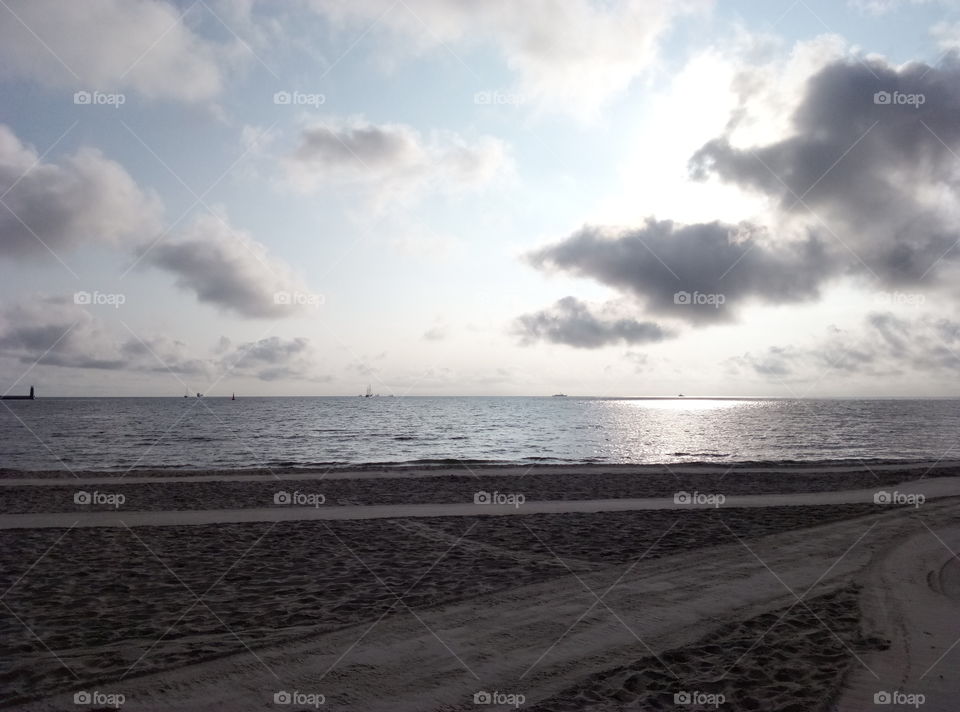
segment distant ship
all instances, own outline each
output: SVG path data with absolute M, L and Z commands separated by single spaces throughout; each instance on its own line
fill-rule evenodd
M 368 383 L 368 386 L 365 394 L 364 397 L 367 398 L 373 397 L 372 387 Z
M 567 395 L 563 393 L 559 393 L 557 394 L 553 394 L 552 397 L 567 397 Z

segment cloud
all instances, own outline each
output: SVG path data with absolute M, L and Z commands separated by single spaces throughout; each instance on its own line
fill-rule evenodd
M 943 272 L 942 259 L 953 260 L 959 234 L 955 223 L 960 213 L 957 160 L 950 148 L 960 140 L 960 61 L 952 54 L 937 68 L 914 62 L 898 69 L 877 58 L 862 63 L 846 60 L 830 63 L 809 79 L 805 95 L 793 114 L 791 135 L 764 145 L 737 147 L 726 137 L 715 138 L 699 150 L 691 160 L 693 175 L 702 179 L 711 175 L 776 199 L 782 217 L 805 222 L 834 245 L 835 258 L 845 269 L 875 275 L 888 285 L 914 284 Z
M 944 4 L 949 4 L 955 0 L 847 0 L 847 4 L 863 13 L 879 16 L 898 10 L 903 6 L 912 5 L 919 5 L 939 3 Z
M 233 45 L 218 45 L 203 38 L 189 27 L 180 9 L 174 3 L 157 0 L 90 0 L 80 3 L 55 0 L 7 0 L 0 14 L 0 73 L 9 77 L 33 80 L 50 87 L 110 91 L 133 90 L 150 99 L 169 99 L 192 102 L 207 100 L 220 93 L 223 83 L 223 65 L 245 48 L 238 39 Z
M 648 369 L 649 361 L 648 355 L 644 353 L 632 351 L 626 351 L 623 356 L 625 360 L 633 366 L 633 372 L 640 373 Z
M 449 328 L 443 324 L 436 324 L 424 332 L 422 336 L 423 340 L 435 342 L 441 341 L 447 338 L 449 334 Z
M 735 225 L 717 221 L 685 224 L 649 218 L 638 228 L 585 227 L 559 242 L 527 254 L 527 261 L 537 268 L 592 279 L 637 302 L 643 313 L 702 325 L 734 320 L 747 304 L 783 304 L 818 300 L 827 281 L 878 279 L 880 288 L 919 285 L 950 288 L 960 253 L 960 195 L 957 191 L 960 171 L 951 146 L 960 143 L 960 59 L 952 54 L 937 68 L 915 63 L 896 68 L 881 60 L 836 59 L 813 69 L 783 135 L 754 146 L 733 141 L 738 129 L 748 123 L 749 97 L 763 91 L 764 78 L 754 77 L 760 87 L 738 77 L 743 105 L 732 114 L 727 133 L 706 143 L 692 156 L 689 166 L 693 179 L 717 179 L 764 196 L 774 207 L 762 223 L 745 221 Z M 782 353 L 757 364 L 772 373 L 785 368 Z
M 251 374 L 264 381 L 273 381 L 289 379 L 328 381 L 329 377 L 318 378 L 310 375 L 313 371 L 313 356 L 309 340 L 302 337 L 287 340 L 276 337 L 269 337 L 257 341 L 240 344 L 237 348 L 221 357 L 218 364 L 223 368 L 235 372 Z
M 89 313 L 65 297 L 38 297 L 30 301 L 6 306 L 0 313 L 0 353 L 17 358 L 19 362 L 30 365 L 36 362 L 43 365 L 112 370 L 123 367 L 125 360 L 117 349 L 111 346 L 105 332 Z
M 473 189 L 485 185 L 510 165 L 506 147 L 502 141 L 489 137 L 481 137 L 472 143 L 453 132 L 434 132 L 427 138 L 412 127 L 400 124 L 374 124 L 359 118 L 311 124 L 301 131 L 297 148 L 284 160 L 288 177 L 299 190 L 310 191 L 326 185 L 351 187 L 374 196 L 380 201 L 412 195 L 427 187 L 450 191 Z
M 277 318 L 305 313 L 321 304 L 320 296 L 312 293 L 286 263 L 269 255 L 266 248 L 247 233 L 231 226 L 225 219 L 212 215 L 201 215 L 182 233 L 175 237 L 162 240 L 144 254 L 143 262 L 175 274 L 177 286 L 194 293 L 200 301 L 244 317 L 257 318 Z
M 223 336 L 208 356 L 191 353 L 187 343 L 164 336 L 125 334 L 124 338 L 118 338 L 84 307 L 74 304 L 71 296 L 38 296 L 30 300 L 0 309 L 0 355 L 12 358 L 23 364 L 68 368 L 172 374 L 213 380 L 226 373 L 268 381 L 284 379 L 326 380 L 315 375 L 315 355 L 308 339 L 301 337 L 287 339 L 272 337 L 234 346 Z
M 721 223 L 682 225 L 650 218 L 643 227 L 632 229 L 585 227 L 559 243 L 536 250 L 526 257 L 536 268 L 561 271 L 595 280 L 642 301 L 647 312 L 696 323 L 729 321 L 742 303 L 751 299 L 771 303 L 795 302 L 816 298 L 818 284 L 830 274 L 823 244 L 813 236 L 786 246 L 773 246 L 762 232 L 749 225 L 734 226 Z
M 930 314 L 908 319 L 890 312 L 875 312 L 867 315 L 858 329 L 850 331 L 831 327 L 829 335 L 810 346 L 773 346 L 757 354 L 749 352 L 732 360 L 731 364 L 735 370 L 744 367 L 772 381 L 789 382 L 818 382 L 832 378 L 867 376 L 875 378 L 919 374 L 955 375 L 960 372 L 960 322 Z
M 4 195 L 0 207 L 0 256 L 15 257 L 47 256 L 88 243 L 118 244 L 142 239 L 160 228 L 161 201 L 152 193 L 141 190 L 120 164 L 106 158 L 96 149 L 84 148 L 56 162 L 42 162 L 34 148 L 23 144 L 8 126 L 0 124 L 0 195 Z
M 141 255 L 144 263 L 174 273 L 179 287 L 195 292 L 199 300 L 246 317 L 279 317 L 305 313 L 323 302 L 319 295 L 311 293 L 286 263 L 269 255 L 265 247 L 246 233 L 229 225 L 223 217 L 202 215 L 180 234 L 160 239 L 152 248 L 150 241 L 161 232 L 162 203 L 152 191 L 143 191 L 121 165 L 108 159 L 95 149 L 83 148 L 57 162 L 42 162 L 34 148 L 24 145 L 8 127 L 0 124 L 0 231 L 0 257 L 15 259 L 60 256 L 61 252 L 93 244 L 106 245 Z
M 483 2 L 426 0 L 416 3 L 415 10 L 383 0 L 349 3 L 332 0 L 314 0 L 312 6 L 336 22 L 352 22 L 363 29 L 371 26 L 403 38 L 414 51 L 437 50 L 454 53 L 469 67 L 470 57 L 449 46 L 455 43 L 466 45 L 489 44 L 497 49 L 508 67 L 518 76 L 517 91 L 547 108 L 576 115 L 591 115 L 608 100 L 622 91 L 655 62 L 659 42 L 678 16 L 708 5 L 697 1 L 658 2 L 654 0 L 626 0 L 614 4 L 595 0 L 567 0 L 561 3 L 539 0 L 520 3 L 509 0 L 487 0 Z
M 571 296 L 558 300 L 552 308 L 521 316 L 517 319 L 514 330 L 524 344 L 543 341 L 590 349 L 618 343 L 632 344 L 660 342 L 671 334 L 653 322 L 641 322 L 631 319 L 605 314 L 598 316 L 591 312 L 589 306 Z
M 937 40 L 938 44 L 941 48 L 957 50 L 960 49 L 960 22 L 950 22 L 944 21 L 937 24 L 931 28 L 931 35 Z

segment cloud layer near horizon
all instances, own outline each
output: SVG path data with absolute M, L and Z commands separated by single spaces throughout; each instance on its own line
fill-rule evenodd
M 217 348 L 207 355 L 191 353 L 184 342 L 161 336 L 128 334 L 122 339 L 117 339 L 103 323 L 67 296 L 39 296 L 31 300 L 6 306 L 0 312 L 0 355 L 30 366 L 34 364 L 81 369 L 118 370 L 151 373 L 167 373 L 179 376 L 195 376 L 212 381 L 228 373 L 270 381 L 282 379 L 323 380 L 315 375 L 315 358 L 309 340 L 301 337 L 290 339 L 271 337 L 236 345 L 222 338 Z

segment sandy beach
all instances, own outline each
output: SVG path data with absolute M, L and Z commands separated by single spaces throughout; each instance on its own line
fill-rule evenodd
M 161 483 L 139 478 L 6 475 L 0 491 L 9 506 L 0 518 L 3 595 L 2 705 L 9 709 L 62 710 L 77 701 L 93 709 L 168 710 L 238 709 L 453 710 L 520 707 L 534 710 L 616 709 L 867 710 L 886 695 L 904 705 L 922 699 L 924 710 L 954 710 L 960 576 L 954 551 L 960 544 L 960 480 L 955 467 L 930 464 L 876 468 L 808 466 L 677 469 L 577 467 L 487 470 L 460 481 L 433 471 L 373 473 L 278 473 L 271 475 L 182 473 Z M 307 495 L 336 492 L 317 506 L 282 505 L 268 499 L 277 491 Z M 523 497 L 523 502 L 475 503 L 476 492 Z M 100 494 L 101 505 L 76 503 L 73 492 Z

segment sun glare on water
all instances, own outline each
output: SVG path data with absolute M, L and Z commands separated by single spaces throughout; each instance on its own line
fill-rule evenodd
M 628 401 L 632 407 L 650 410 L 689 411 L 707 411 L 733 408 L 747 404 L 749 401 L 739 400 L 696 398 L 672 398 L 668 399 L 655 399 Z

